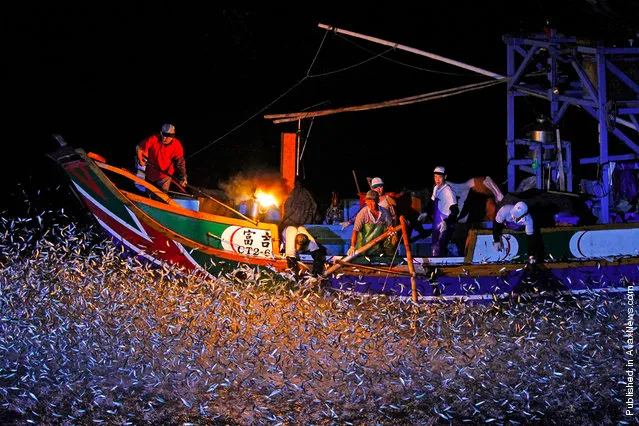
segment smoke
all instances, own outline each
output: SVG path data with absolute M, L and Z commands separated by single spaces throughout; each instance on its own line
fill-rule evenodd
M 271 194 L 277 201 L 279 207 L 283 204 L 289 193 L 289 191 L 286 186 L 286 182 L 278 172 L 270 171 L 251 171 L 247 172 L 241 172 L 226 181 L 220 183 L 220 188 L 222 188 L 235 205 L 239 204 L 254 197 L 256 191 L 259 189 L 264 192 Z

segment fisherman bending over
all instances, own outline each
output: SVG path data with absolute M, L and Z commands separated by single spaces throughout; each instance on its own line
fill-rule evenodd
M 321 275 L 324 271 L 324 267 L 326 255 L 326 250 L 322 245 L 318 244 L 311 234 L 307 230 L 304 226 L 287 226 L 284 230 L 283 235 L 285 246 L 285 252 L 289 268 L 296 274 L 299 270 L 298 263 L 300 254 L 310 253 L 313 259 L 313 266 L 311 271 L 313 275 Z
M 543 262 L 543 240 L 539 231 L 534 225 L 534 221 L 528 210 L 528 206 L 525 202 L 521 201 L 514 204 L 506 204 L 499 209 L 495 217 L 493 224 L 493 243 L 495 250 L 500 252 L 504 250 L 504 246 L 502 240 L 502 234 L 504 227 L 512 230 L 519 231 L 524 230 L 527 236 L 529 263 L 536 263 L 537 259 Z

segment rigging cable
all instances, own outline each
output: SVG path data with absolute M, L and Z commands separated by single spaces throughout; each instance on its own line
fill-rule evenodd
M 382 56 L 382 58 L 386 60 L 406 67 L 415 69 L 426 72 L 437 74 L 457 76 L 478 76 L 475 74 L 459 73 L 440 71 L 424 68 L 409 64 L 396 60 L 383 56 L 383 55 L 389 51 L 386 51 L 376 56 Z M 361 49 L 370 53 L 376 53 L 369 49 L 364 47 L 350 39 L 338 34 L 339 37 Z M 395 48 L 391 48 L 388 50 L 395 50 Z
M 218 142 L 235 131 L 260 114 L 278 101 L 308 78 L 307 75 L 300 80 L 275 99 L 245 120 L 218 138 L 214 140 L 192 154 L 185 158 L 187 159 L 192 157 L 207 149 L 211 146 Z
M 326 34 L 325 34 L 312 62 L 307 71 L 306 75 L 296 83 L 272 101 L 239 124 L 234 127 L 221 136 L 214 140 L 195 152 L 189 155 L 186 159 L 191 158 L 210 147 L 243 126 L 248 122 L 266 110 L 285 96 L 308 78 L 309 78 L 309 73 L 317 58 L 326 38 Z

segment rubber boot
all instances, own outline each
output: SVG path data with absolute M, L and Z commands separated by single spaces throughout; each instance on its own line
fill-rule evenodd
M 293 257 L 288 257 L 286 258 L 287 262 L 287 266 L 296 277 L 299 276 L 299 267 L 297 258 Z
M 326 254 L 326 249 L 321 245 L 319 248 L 311 253 L 313 260 L 312 274 L 316 276 L 323 274 L 325 266 Z

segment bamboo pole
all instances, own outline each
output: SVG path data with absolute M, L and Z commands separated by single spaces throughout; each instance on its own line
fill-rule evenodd
M 361 192 L 359 184 L 357 178 L 355 170 L 352 170 L 352 172 L 356 186 L 356 187 L 358 194 L 358 196 Z
M 481 89 L 496 85 L 506 81 L 504 80 L 489 81 L 471 84 L 453 88 L 398 99 L 363 105 L 316 111 L 291 113 L 268 114 L 263 117 L 266 119 L 273 119 L 273 123 L 277 124 L 286 122 L 297 121 L 301 119 L 330 115 L 340 113 L 361 111 L 391 107 L 409 105 L 415 103 L 457 95 L 467 92 Z
M 368 270 L 387 274 L 403 276 L 411 276 L 411 274 L 407 272 L 396 270 L 391 269 L 392 265 L 387 269 L 365 265 L 356 264 L 342 261 L 338 259 L 334 262 L 344 265 L 342 266 L 347 266 L 364 270 Z
M 239 216 L 255 225 L 258 225 L 258 221 L 255 220 L 248 217 L 232 207 L 220 201 L 206 193 L 191 185 L 188 185 L 191 191 L 195 191 L 199 195 L 217 203 L 221 206 L 231 211 Z M 154 164 L 147 160 L 147 166 L 149 165 L 156 170 L 164 174 L 169 177 L 170 181 L 183 191 L 183 192 L 188 194 L 185 188 L 178 183 L 172 176 L 167 174 Z
M 342 29 L 319 23 L 318 27 L 331 31 L 367 40 L 376 43 L 424 56 L 443 62 L 488 76 L 497 79 L 505 78 L 502 75 L 458 61 L 438 55 L 413 48 L 381 39 Z
M 400 225 L 402 229 L 403 238 L 406 251 L 406 256 L 408 264 L 409 271 L 411 275 L 411 281 L 412 297 L 414 302 L 417 302 L 417 288 L 414 268 L 412 254 L 410 248 L 410 239 L 408 233 L 407 225 L 404 216 L 400 216 Z
M 371 248 L 376 244 L 393 233 L 401 230 L 401 226 L 399 225 L 389 229 L 389 230 L 374 239 L 357 250 L 351 255 L 347 256 L 342 259 L 341 258 L 342 262 L 348 262 L 353 259 L 363 254 Z M 345 265 L 338 263 L 336 263 L 324 272 L 322 276 L 324 278 L 328 277 L 335 272 L 343 267 Z

